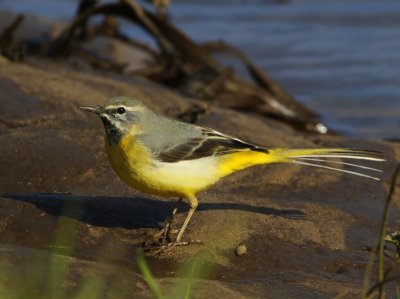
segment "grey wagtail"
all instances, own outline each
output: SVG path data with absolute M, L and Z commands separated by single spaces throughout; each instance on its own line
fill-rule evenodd
M 209 128 L 197 126 L 166 118 L 155 113 L 138 100 L 130 97 L 121 96 L 110 100 L 104 104 L 92 107 L 78 107 L 82 110 L 95 113 L 102 119 L 106 132 L 105 145 L 109 160 L 115 172 L 125 183 L 143 192 L 164 197 L 178 197 L 179 199 L 161 234 L 164 246 L 169 235 L 174 216 L 183 197 L 189 201 L 190 209 L 175 239 L 166 245 L 183 245 L 188 243 L 180 240 L 198 204 L 195 194 L 207 189 L 220 179 L 228 175 L 251 166 L 263 164 L 286 162 L 317 167 L 344 172 L 374 179 L 378 178 L 361 172 L 346 170 L 338 167 L 321 164 L 321 162 L 328 162 L 343 166 L 349 166 L 371 172 L 380 170 L 362 165 L 337 161 L 329 161 L 328 158 L 337 158 L 374 161 L 384 161 L 380 152 L 364 150 L 337 148 L 316 148 L 304 149 L 268 148 L 252 144 Z

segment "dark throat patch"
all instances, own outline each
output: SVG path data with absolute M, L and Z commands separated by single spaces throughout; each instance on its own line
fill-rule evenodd
M 105 117 L 101 117 L 101 119 L 105 128 L 107 136 L 108 143 L 111 145 L 112 144 L 117 144 L 120 140 L 122 136 L 122 132 L 111 122 Z

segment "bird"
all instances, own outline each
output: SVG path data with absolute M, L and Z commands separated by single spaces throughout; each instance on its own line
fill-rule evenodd
M 347 161 L 369 161 L 378 162 L 385 161 L 381 152 L 372 150 L 337 148 L 272 148 L 254 144 L 209 128 L 183 122 L 165 117 L 156 113 L 136 98 L 125 96 L 121 96 L 110 99 L 103 104 L 93 106 L 80 106 L 79 109 L 97 114 L 100 118 L 105 128 L 105 149 L 112 167 L 117 175 L 129 186 L 148 194 L 164 197 L 177 197 L 178 201 L 164 227 L 158 234 L 160 246 L 187 245 L 192 241 L 182 241 L 182 237 L 198 205 L 197 194 L 209 188 L 219 180 L 233 173 L 255 165 L 278 163 L 290 163 L 323 168 L 373 179 L 380 180 L 372 174 L 381 170 L 358 163 L 343 162 L 343 158 Z M 190 207 L 186 217 L 175 238 L 170 238 L 171 228 L 176 212 L 183 199 L 187 199 Z M 346 166 L 352 167 L 357 170 L 342 169 Z M 326 166 L 325 162 L 331 163 Z

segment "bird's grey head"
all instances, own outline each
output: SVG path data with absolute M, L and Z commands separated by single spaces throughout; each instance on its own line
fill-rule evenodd
M 138 100 L 130 97 L 120 96 L 122 97 L 117 97 L 110 100 L 101 105 L 93 106 L 94 107 L 86 106 L 79 107 L 79 109 L 90 112 L 96 113 L 101 119 L 104 125 L 109 143 L 118 143 L 122 136 L 130 131 L 133 126 L 139 123 L 139 122 L 148 109 L 147 109 L 145 105 Z

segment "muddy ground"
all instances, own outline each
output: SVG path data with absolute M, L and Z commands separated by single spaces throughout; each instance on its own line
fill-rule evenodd
M 152 296 L 135 261 L 135 254 L 145 240 L 163 224 L 174 204 L 175 199 L 164 199 L 142 194 L 124 185 L 113 172 L 103 150 L 103 127 L 98 117 L 77 110 L 77 106 L 98 104 L 114 96 L 127 95 L 136 97 L 160 113 L 173 116 L 188 109 L 193 102 L 172 91 L 150 82 L 132 77 L 97 73 L 71 68 L 58 63 L 42 60 L 15 63 L 0 58 L 0 224 L 1 298 L 34 298 L 60 298 L 60 292 L 66 292 L 68 298 L 84 290 L 99 291 L 101 298 L 147 298 Z M 375 140 L 357 140 L 340 137 L 311 135 L 297 132 L 282 123 L 211 106 L 207 114 L 200 117 L 198 123 L 262 145 L 299 147 L 316 146 L 339 146 L 370 149 L 382 151 L 388 161 L 381 166 L 384 171 L 380 182 L 322 170 L 290 165 L 275 165 L 255 167 L 230 176 L 199 196 L 200 206 L 188 228 L 185 238 L 202 240 L 204 244 L 175 248 L 159 255 L 147 254 L 146 261 L 164 292 L 174 298 L 180 298 L 189 282 L 183 277 L 197 259 L 192 292 L 193 298 L 299 298 L 359 298 L 371 252 L 378 240 L 380 221 L 390 182 L 400 154 L 399 144 Z M 400 199 L 397 194 L 391 210 L 389 226 L 392 230 L 400 227 L 397 206 Z M 242 256 L 235 256 L 235 249 L 241 243 L 245 244 L 248 251 Z M 179 212 L 177 223 L 183 220 L 188 206 Z M 393 295 L 397 284 L 388 284 L 387 292 Z M 376 264 L 373 262 L 370 283 L 374 281 Z

